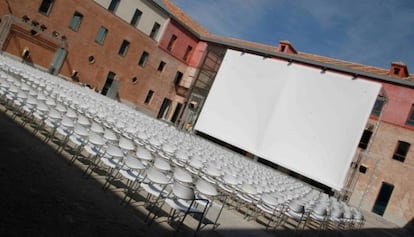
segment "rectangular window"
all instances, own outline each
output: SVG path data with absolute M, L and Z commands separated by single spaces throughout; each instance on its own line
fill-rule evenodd
M 187 60 L 191 54 L 193 48 L 191 46 L 187 46 L 187 48 L 184 55 L 183 59 L 186 61 L 187 61 Z
M 403 162 L 405 161 L 405 159 L 410 147 L 410 143 L 409 143 L 402 141 L 398 141 L 398 143 L 393 156 L 392 158 L 395 160 L 397 160 Z
M 130 24 L 136 27 L 137 26 L 142 14 L 142 12 L 140 10 L 136 9 L 132 18 Z
M 149 90 L 146 97 L 144 102 L 145 104 L 149 104 L 153 96 L 154 92 L 155 91 Z
M 183 73 L 179 71 L 178 70 L 175 76 L 174 83 L 175 85 L 179 85 L 182 79 L 183 75 Z
M 83 16 L 81 13 L 77 12 L 75 12 L 70 23 L 69 28 L 75 31 L 78 31 L 82 20 Z
M 50 11 L 53 5 L 54 1 L 55 0 L 43 0 L 40 5 L 38 11 L 43 14 L 48 15 L 50 14 Z
M 155 40 L 158 34 L 160 28 L 160 24 L 156 22 L 155 22 L 151 31 L 149 37 Z
M 366 149 L 368 146 L 370 140 L 373 133 L 371 130 L 367 129 L 365 129 L 363 133 L 359 144 L 359 148 L 364 149 Z
M 157 69 L 157 71 L 162 72 L 164 69 L 166 65 L 167 64 L 163 61 L 161 61 Z
M 120 2 L 120 0 L 112 0 L 110 3 L 110 4 L 108 8 L 109 11 L 114 12 L 115 12 L 118 7 L 118 6 Z
M 407 117 L 406 125 L 414 126 L 414 103 L 411 107 L 408 118 Z
M 376 116 L 380 116 L 382 110 L 385 103 L 385 97 L 382 95 L 378 95 L 378 96 L 375 103 L 373 108 L 371 112 L 371 115 Z
M 121 56 L 125 56 L 128 50 L 130 42 L 126 41 L 128 40 L 123 40 L 123 41 L 119 50 L 118 54 Z
M 400 68 L 396 68 L 396 66 L 393 71 L 394 76 L 395 75 L 399 75 L 400 71 Z
M 142 53 L 142 54 L 138 64 L 140 65 L 138 66 L 144 67 L 146 63 L 147 62 L 149 57 L 149 53 L 145 51 Z
M 96 36 L 95 41 L 96 42 L 100 44 L 104 44 L 103 43 L 106 37 L 108 31 L 105 27 L 101 26 L 98 31 Z
M 177 39 L 177 36 L 173 34 L 170 39 L 167 47 L 167 50 L 170 51 L 172 50 L 174 46 Z

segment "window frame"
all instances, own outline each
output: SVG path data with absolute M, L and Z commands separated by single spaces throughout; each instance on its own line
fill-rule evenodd
M 75 11 L 71 19 L 69 26 L 70 29 L 76 32 L 78 32 L 82 23 L 83 17 L 84 17 L 83 14 L 77 11 Z M 77 23 L 75 22 L 76 18 L 77 16 L 79 20 L 78 19 Z
M 40 13 L 44 15 L 49 16 L 52 8 L 54 4 L 55 0 L 42 0 L 42 1 L 39 6 L 38 11 Z M 48 8 L 47 11 L 41 11 L 42 7 L 44 4 L 48 4 Z
M 385 103 L 386 103 L 386 97 L 384 95 L 380 94 L 377 97 L 372 109 L 371 114 L 373 116 L 379 117 L 383 111 Z
M 163 72 L 166 66 L 166 62 L 161 60 L 157 68 L 158 73 L 159 72 Z
M 410 126 L 414 126 L 414 104 L 412 104 L 410 110 L 408 114 L 407 121 L 406 119 L 405 125 Z
M 111 0 L 111 1 L 107 9 L 107 10 L 111 12 L 115 12 L 118 8 L 121 1 L 119 0 Z
M 406 158 L 410 148 L 411 144 L 407 142 L 399 140 L 397 143 L 397 145 L 393 154 L 392 159 L 395 160 L 402 162 L 404 162 Z M 404 146 L 406 147 L 403 147 Z M 401 152 L 403 153 L 400 153 Z
M 161 26 L 158 22 L 154 22 L 153 26 L 149 35 L 150 38 L 154 40 L 156 40 L 157 37 L 160 29 L 161 27 Z
M 183 59 L 185 61 L 186 61 L 190 58 L 193 51 L 193 47 L 190 45 L 188 45 L 184 54 Z
M 95 38 L 95 42 L 101 45 L 103 45 L 108 33 L 108 29 L 106 27 L 102 26 L 99 27 L 101 28 L 99 28 Z M 99 39 L 98 41 L 98 36 L 100 36 L 101 30 L 104 29 L 104 33 L 103 36 L 99 37 Z
M 181 71 L 177 71 L 174 78 L 174 85 L 178 86 L 182 80 L 184 75 Z
M 178 37 L 174 34 L 172 34 L 170 38 L 168 43 L 167 48 L 168 51 L 172 51 L 174 49 L 175 45 L 176 42 Z
M 144 67 L 145 67 L 145 66 L 149 59 L 150 54 L 146 51 L 143 51 L 141 55 L 140 59 L 138 63 L 139 66 Z
M 148 104 L 148 106 L 151 102 L 154 94 L 154 91 L 152 90 L 148 90 L 147 94 L 144 101 L 144 104 Z
M 137 25 L 138 25 L 143 13 L 138 9 L 136 9 L 131 19 L 130 24 L 131 25 L 135 27 L 137 27 Z
M 122 42 L 120 47 L 118 51 L 118 55 L 119 55 L 123 57 L 125 57 L 127 54 L 129 48 L 130 42 L 124 39 Z

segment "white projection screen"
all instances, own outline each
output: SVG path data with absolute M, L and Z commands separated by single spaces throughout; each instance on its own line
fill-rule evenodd
M 342 190 L 347 172 L 376 99 L 381 88 L 381 84 L 365 80 L 353 79 L 349 76 L 327 71 L 323 72 L 319 69 L 275 59 L 267 58 L 231 50 L 228 50 L 195 126 L 196 130 L 204 133 L 310 178 L 337 190 Z

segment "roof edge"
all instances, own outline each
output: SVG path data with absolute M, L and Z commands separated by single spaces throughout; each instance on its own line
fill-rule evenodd
M 287 54 L 278 52 L 274 52 L 261 49 L 244 45 L 239 45 L 234 43 L 230 43 L 225 41 L 206 36 L 201 36 L 200 40 L 216 44 L 227 46 L 230 48 L 235 48 L 243 51 L 248 52 L 266 57 L 274 57 L 288 61 L 301 63 L 326 69 L 327 70 L 331 70 L 349 74 L 354 76 L 377 80 L 393 84 L 396 84 L 412 88 L 414 89 L 414 82 L 406 80 L 398 79 L 391 77 L 368 72 L 360 70 L 352 69 L 342 66 L 326 63 L 304 58 L 294 54 Z

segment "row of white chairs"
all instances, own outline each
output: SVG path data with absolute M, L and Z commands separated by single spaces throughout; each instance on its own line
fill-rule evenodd
M 279 224 L 287 217 L 294 218 L 288 215 L 290 203 L 295 203 L 304 198 L 311 193 L 319 192 L 302 182 L 273 169 L 260 164 L 196 136 L 183 132 L 164 122 L 154 119 L 127 106 L 74 84 L 15 61 L 1 55 L 0 60 L 0 69 L 4 72 L 0 73 L 0 92 L 6 108 L 14 109 L 13 116 L 23 116 L 24 120 L 35 124 L 34 132 L 46 132 L 46 141 L 60 137 L 58 150 L 63 151 L 69 143 L 75 146 L 72 161 L 76 161 L 84 150 L 92 161 L 85 171 L 90 172 L 96 167 L 107 166 L 109 173 L 106 186 L 120 175 L 127 179 L 128 175 L 137 174 L 138 170 L 126 172 L 123 167 L 133 159 L 129 155 L 133 154 L 138 157 L 138 153 L 147 150 L 150 154 L 158 156 L 169 165 L 190 172 L 192 176 L 201 178 L 217 186 L 222 193 L 237 201 L 238 208 L 244 208 L 247 215 L 257 215 L 259 209 L 271 208 L 279 213 L 285 213 L 279 219 Z M 349 219 L 349 210 L 355 210 L 342 203 L 342 215 L 351 221 L 360 215 L 353 215 Z M 307 221 L 312 217 L 312 209 L 303 207 L 308 211 L 303 215 Z M 136 191 L 136 183 L 127 190 L 126 200 L 129 194 Z M 140 159 L 145 165 L 145 176 L 149 168 L 148 164 L 157 164 Z M 328 205 L 326 209 L 330 216 L 335 213 L 334 208 Z M 270 196 L 277 200 L 277 204 L 266 203 Z M 341 216 L 341 222 L 347 222 Z M 130 183 L 135 183 L 129 178 Z

